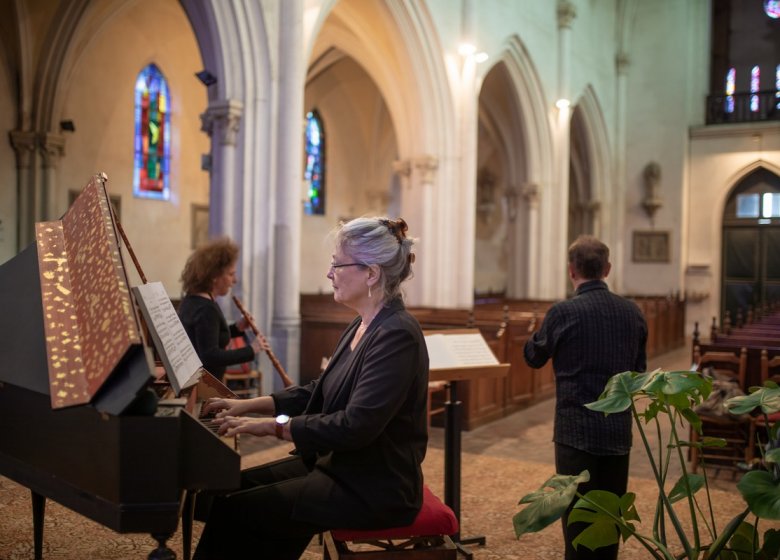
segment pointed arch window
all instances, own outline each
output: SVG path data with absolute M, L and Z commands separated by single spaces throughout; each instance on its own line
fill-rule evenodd
M 169 200 L 170 196 L 170 139 L 171 135 L 170 116 L 170 98 L 168 84 L 160 69 L 154 64 L 149 64 L 139 73 L 135 83 L 135 126 L 134 149 L 134 193 L 135 197 Z
M 308 189 L 303 211 L 308 215 L 325 215 L 325 174 L 326 150 L 325 137 L 322 119 L 316 109 L 306 114 L 305 141 L 305 154 L 306 158 L 304 176 Z

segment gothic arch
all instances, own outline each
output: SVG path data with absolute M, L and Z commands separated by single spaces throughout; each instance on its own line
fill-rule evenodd
M 518 121 L 523 124 L 520 131 L 522 153 L 510 159 L 516 164 L 523 161 L 523 170 L 513 168 L 512 173 L 515 177 L 522 177 L 522 183 L 515 185 L 519 211 L 510 243 L 510 262 L 525 264 L 510 273 L 508 292 L 515 297 L 536 297 L 541 285 L 540 246 L 541 225 L 539 217 L 539 200 L 542 191 L 550 185 L 553 179 L 553 140 L 548 103 L 537 71 L 528 52 L 519 37 L 513 35 L 507 43 L 499 59 L 505 65 L 517 98 L 515 106 L 518 113 Z
M 500 58 L 506 65 L 518 98 L 518 104 L 524 125 L 523 131 L 528 182 L 538 185 L 549 184 L 553 175 L 553 140 L 550 126 L 548 105 L 538 73 L 528 52 L 519 37 L 513 36 L 508 42 Z
M 582 142 L 588 164 L 587 175 L 586 179 L 589 186 L 589 201 L 592 207 L 593 219 L 593 235 L 609 237 L 616 232 L 609 231 L 609 223 L 605 223 L 606 215 L 599 209 L 604 200 L 612 200 L 613 188 L 610 171 L 611 167 L 610 145 L 603 112 L 593 89 L 589 84 L 584 90 L 575 107 L 575 114 L 578 123 L 577 132 Z
M 400 158 L 416 157 L 423 153 L 438 156 L 449 152 L 451 139 L 454 135 L 452 115 L 454 111 L 445 70 L 439 54 L 442 50 L 436 41 L 437 35 L 425 7 L 415 2 L 396 3 L 384 1 L 372 4 L 343 0 L 331 9 L 328 17 L 336 18 L 345 25 L 326 25 L 324 9 L 319 15 L 317 25 L 312 28 L 318 33 L 310 46 L 308 60 L 320 60 L 330 49 L 337 49 L 357 61 L 377 85 L 390 111 L 398 139 Z M 398 49 L 389 58 L 377 40 L 377 20 L 385 23 L 381 30 L 387 43 Z

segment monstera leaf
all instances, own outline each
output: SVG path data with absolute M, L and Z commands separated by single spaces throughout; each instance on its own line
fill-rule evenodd
M 576 549 L 580 544 L 591 550 L 617 543 L 620 534 L 624 540 L 629 536 L 634 528 L 632 521 L 640 521 L 634 504 L 635 494 L 627 493 L 622 498 L 610 492 L 598 490 L 592 490 L 578 500 L 568 518 L 568 523 L 582 522 L 590 524 L 571 543 Z
M 744 474 L 737 484 L 739 490 L 752 513 L 759 517 L 774 520 L 780 520 L 780 484 L 770 472 L 766 471 L 752 471 Z
M 578 484 L 589 481 L 590 475 L 586 469 L 578 475 L 555 475 L 548 479 L 538 490 L 523 497 L 518 504 L 527 504 L 529 505 L 513 516 L 513 524 L 517 539 L 524 534 L 539 531 L 561 518 L 564 513 L 575 497 Z
M 733 397 L 727 400 L 725 404 L 731 413 L 736 415 L 748 413 L 758 407 L 764 414 L 771 414 L 780 410 L 780 387 L 771 382 L 767 382 L 767 385 L 755 391 L 748 395 Z

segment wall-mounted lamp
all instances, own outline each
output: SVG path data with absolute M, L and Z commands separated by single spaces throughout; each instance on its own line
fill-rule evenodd
M 75 132 L 75 125 L 73 121 L 71 120 L 62 120 L 64 121 L 60 121 L 59 126 L 60 124 L 60 130 L 63 132 Z
M 486 61 L 489 57 L 487 53 L 482 51 L 477 52 L 477 47 L 473 44 L 464 42 L 459 45 L 458 50 L 458 54 L 465 59 L 472 56 L 473 61 L 477 63 L 481 63 Z
M 203 71 L 196 72 L 195 75 L 205 86 L 210 86 L 217 83 L 217 78 L 211 73 L 207 70 L 201 70 Z
M 663 206 L 663 202 L 658 192 L 660 183 L 661 173 L 660 165 L 656 162 L 649 162 L 645 167 L 643 172 L 645 191 L 645 196 L 642 202 L 642 205 L 649 218 L 652 223 L 655 212 Z
M 563 98 L 557 100 L 555 104 L 557 108 L 562 110 L 567 108 L 570 107 L 570 100 Z
M 465 42 L 458 45 L 458 53 L 462 56 L 466 57 L 472 55 L 476 52 L 476 46 L 470 43 Z

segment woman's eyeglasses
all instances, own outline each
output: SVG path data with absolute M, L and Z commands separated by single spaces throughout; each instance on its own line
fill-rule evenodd
M 330 266 L 330 270 L 333 270 L 344 267 L 357 266 L 366 266 L 365 264 L 361 263 L 343 263 L 339 264 L 331 262 Z

